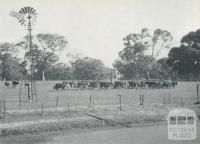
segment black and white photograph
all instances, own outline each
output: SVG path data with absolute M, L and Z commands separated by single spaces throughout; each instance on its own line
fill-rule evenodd
M 200 144 L 200 0 L 0 0 L 0 144 Z

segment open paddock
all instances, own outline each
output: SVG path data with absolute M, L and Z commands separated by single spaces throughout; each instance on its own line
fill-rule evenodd
M 173 89 L 174 88 L 168 89 L 103 89 L 87 90 L 89 89 L 81 90 L 61 90 L 57 91 L 53 90 L 53 86 L 59 81 L 37 81 L 37 94 L 38 102 L 30 102 L 26 101 L 27 99 L 27 90 L 23 87 L 21 96 L 22 100 L 21 105 L 21 109 L 37 109 L 42 107 L 46 108 L 60 106 L 58 107 L 89 106 L 94 106 L 94 107 L 99 105 L 106 106 L 119 105 L 120 97 L 121 94 L 121 105 L 127 105 L 140 104 L 140 95 L 144 95 L 144 103 L 152 103 L 167 104 L 188 105 L 192 104 L 196 101 L 197 97 L 196 90 L 196 86 L 200 82 L 179 82 L 179 86 L 177 86 Z M 0 97 L 1 101 L 6 100 L 6 110 L 18 110 L 20 107 L 19 101 L 19 97 L 20 85 L 18 85 L 14 88 L 7 88 L 3 82 L 0 82 Z M 2 102 L 1 105 L 2 108 Z

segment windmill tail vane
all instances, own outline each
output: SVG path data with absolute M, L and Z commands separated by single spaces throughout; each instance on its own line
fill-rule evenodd
M 25 15 L 21 13 L 13 11 L 11 11 L 10 10 L 9 15 L 18 19 L 24 19 L 24 17 Z

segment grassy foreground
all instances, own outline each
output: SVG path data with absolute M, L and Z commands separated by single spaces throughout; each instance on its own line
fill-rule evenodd
M 94 108 L 92 107 L 83 107 L 68 111 L 70 110 L 64 107 L 49 109 L 45 109 L 41 114 L 41 111 L 24 111 L 8 112 L 5 119 L 0 119 L 0 136 L 22 135 L 27 134 L 34 134 L 43 132 L 58 131 L 63 131 L 75 129 L 86 129 L 104 127 L 112 127 L 113 125 L 103 120 L 100 120 L 89 116 L 85 113 L 89 113 L 96 116 L 119 123 L 128 125 L 157 122 L 165 121 L 166 116 L 169 110 L 170 110 L 175 106 L 169 105 L 164 107 L 163 105 L 157 104 L 146 104 L 142 106 L 138 105 L 123 105 L 123 109 L 120 111 L 118 105 L 112 106 L 99 106 Z

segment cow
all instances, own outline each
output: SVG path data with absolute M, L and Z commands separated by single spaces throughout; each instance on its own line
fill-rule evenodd
M 23 84 L 26 86 L 24 87 L 29 87 L 31 85 L 28 83 Z
M 177 84 L 178 86 L 178 82 L 176 81 L 171 81 L 171 84 L 174 89 Z
M 155 89 L 161 88 L 162 82 L 161 81 L 153 80 L 149 80 L 148 82 L 147 80 L 148 88 Z
M 171 81 L 169 80 L 163 80 L 162 83 L 161 87 L 164 88 L 171 88 L 172 84 L 171 86 Z
M 9 87 L 9 82 L 6 82 L 4 83 L 7 88 Z
M 127 83 L 125 83 L 122 81 L 115 81 L 113 87 L 116 88 L 124 88 L 126 84 Z
M 128 88 L 136 88 L 138 86 L 137 83 L 138 82 L 132 81 L 128 81 Z
M 96 81 L 90 81 L 89 84 L 89 89 L 94 89 L 98 87 L 98 82 Z
M 148 84 L 146 80 L 139 80 L 137 83 L 137 87 L 140 88 L 144 89 L 142 88 L 148 88 Z
M 99 85 L 100 85 L 100 88 L 109 88 L 113 85 L 112 84 L 111 82 L 107 82 L 101 81 Z
M 59 89 L 63 89 L 64 90 L 65 89 L 65 85 L 62 83 L 56 83 L 53 87 L 54 90 L 58 91 Z
M 12 81 L 12 87 L 14 88 L 21 82 L 18 81 Z

